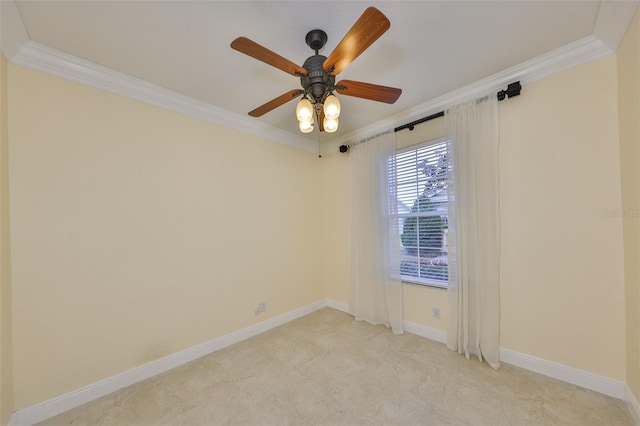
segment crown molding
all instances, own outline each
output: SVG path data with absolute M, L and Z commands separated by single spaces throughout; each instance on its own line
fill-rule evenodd
M 517 79 L 524 85 L 568 69 L 611 54 L 613 50 L 595 36 L 589 36 L 471 84 L 428 101 L 323 144 L 311 140 L 205 102 L 170 90 L 32 41 L 27 42 L 9 61 L 15 64 L 165 108 L 191 116 L 313 153 L 327 154 L 338 151 L 339 146 L 446 109 L 467 99 L 479 96 L 492 91 L 497 91 Z
M 596 21 L 593 32 L 594 36 L 601 40 L 612 50 L 616 51 L 623 39 L 639 4 L 638 0 L 626 1 L 621 1 L 603 0 L 600 5 Z
M 13 0 L 2 0 L 0 3 L 0 49 L 5 58 L 10 58 L 18 51 L 20 47 L 29 41 L 29 37 L 17 7 Z
M 322 146 L 322 155 L 338 151 L 339 146 L 360 140 L 366 137 L 447 109 L 452 106 L 468 99 L 481 96 L 492 91 L 498 91 L 505 88 L 507 84 L 517 81 L 521 82 L 523 86 L 534 81 L 542 79 L 568 69 L 614 53 L 608 46 L 594 36 L 589 36 L 495 74 L 486 78 L 423 103 L 390 117 L 340 137 Z
M 134 99 L 227 127 L 317 154 L 319 149 L 318 143 L 259 121 L 250 119 L 244 116 L 151 83 L 94 63 L 29 40 L 8 60 L 12 63 L 72 81 Z

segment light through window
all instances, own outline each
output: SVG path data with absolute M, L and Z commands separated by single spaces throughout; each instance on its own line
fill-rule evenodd
M 401 261 L 400 270 L 403 281 L 446 287 L 448 278 L 448 246 L 447 241 L 448 221 L 447 174 L 450 164 L 446 141 L 439 141 L 401 152 L 395 155 L 399 226 L 399 232 L 401 243 Z

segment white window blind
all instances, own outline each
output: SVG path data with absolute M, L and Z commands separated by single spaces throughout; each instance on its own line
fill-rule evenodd
M 401 276 L 404 281 L 446 287 L 448 278 L 448 256 L 447 241 L 448 219 L 447 172 L 450 165 L 447 149 L 448 142 L 441 140 L 397 153 L 395 157 L 396 163 L 396 187 L 398 203 L 399 231 L 401 242 Z

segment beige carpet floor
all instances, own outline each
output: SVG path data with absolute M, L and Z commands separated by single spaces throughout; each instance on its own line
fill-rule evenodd
M 632 421 L 623 401 L 504 364 L 497 372 L 475 359 L 468 360 L 448 350 L 444 345 L 410 334 L 395 336 L 386 328 L 355 321 L 347 314 L 326 308 L 163 374 L 79 407 L 46 421 L 44 425 L 267 425 L 612 425 L 631 425 Z

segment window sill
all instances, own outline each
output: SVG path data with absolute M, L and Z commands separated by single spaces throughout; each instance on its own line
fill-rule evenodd
M 406 278 L 402 278 L 400 283 L 404 284 L 415 285 L 423 287 L 429 287 L 442 290 L 446 290 L 448 289 L 447 285 L 437 281 L 425 280 L 420 281 L 408 279 Z

